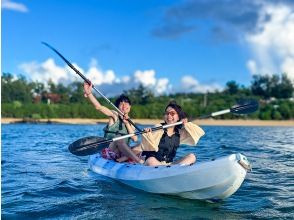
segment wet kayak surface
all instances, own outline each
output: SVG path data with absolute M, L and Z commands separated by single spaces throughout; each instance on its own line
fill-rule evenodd
M 7 219 L 61 219 L 65 218 L 76 219 L 118 218 L 133 219 L 165 219 L 169 218 L 194 219 L 200 218 L 211 219 L 249 219 L 256 218 L 261 219 L 292 218 L 294 206 L 294 193 L 293 189 L 294 171 L 294 127 L 263 127 L 203 126 L 206 134 L 199 142 L 197 147 L 181 147 L 178 152 L 177 157 L 192 152 L 197 154 L 197 161 L 206 161 L 238 152 L 244 154 L 252 164 L 253 170 L 247 174 L 246 178 L 239 190 L 225 201 L 214 203 L 148 193 L 124 185 L 108 178 L 95 174 L 88 169 L 88 157 L 78 157 L 69 153 L 67 149 L 69 144 L 79 138 L 87 136 L 103 136 L 103 125 L 68 125 L 46 124 L 2 124 L 2 140 L 1 144 L 2 158 L 2 218 Z

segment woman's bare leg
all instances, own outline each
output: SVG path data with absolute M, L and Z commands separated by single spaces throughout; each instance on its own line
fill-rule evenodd
M 154 157 L 150 157 L 145 161 L 145 165 L 150 166 L 154 166 L 163 165 L 159 162 L 161 161 L 159 161 Z
M 187 164 L 192 164 L 196 162 L 196 156 L 192 153 L 189 154 L 182 158 L 172 163 L 175 164 L 185 164 L 189 165 Z

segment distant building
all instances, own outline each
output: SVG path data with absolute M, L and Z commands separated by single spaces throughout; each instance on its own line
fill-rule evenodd
M 53 93 L 43 93 L 42 95 L 36 94 L 38 95 L 34 95 L 33 99 L 33 103 L 40 103 L 42 99 L 43 100 L 47 100 L 47 104 L 55 103 L 59 103 L 61 100 L 61 96 L 59 94 Z

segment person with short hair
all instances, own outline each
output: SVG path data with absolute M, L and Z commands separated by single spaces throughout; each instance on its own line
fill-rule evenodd
M 107 125 L 104 129 L 104 134 L 105 132 L 104 138 L 111 139 L 115 137 L 133 133 L 135 132 L 135 128 L 130 124 L 128 120 L 131 107 L 131 103 L 130 99 L 126 96 L 122 94 L 118 98 L 115 102 L 116 107 L 125 115 L 121 116 L 116 110 L 111 110 L 105 106 L 101 105 L 92 93 L 92 86 L 85 82 L 84 85 L 84 96 L 89 99 L 96 109 L 109 118 Z M 130 142 L 130 138 L 124 140 L 120 140 L 110 143 L 109 147 L 102 150 L 102 156 L 108 159 L 112 159 L 121 162 L 129 158 L 135 162 L 141 163 L 145 162 L 139 158 L 128 146 L 129 142 Z M 133 141 L 137 141 L 138 137 L 133 135 L 131 138 Z

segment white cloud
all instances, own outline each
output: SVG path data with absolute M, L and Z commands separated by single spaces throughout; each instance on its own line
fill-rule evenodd
M 108 84 L 112 84 L 114 82 L 116 77 L 114 72 L 112 70 L 108 70 L 103 73 L 103 71 L 99 69 L 96 68 L 98 67 L 91 67 L 86 73 L 85 75 L 91 80 L 93 84 L 98 85 L 104 84 L 104 83 Z
M 181 92 L 190 93 L 192 92 L 197 93 L 202 93 L 218 91 L 223 90 L 223 87 L 215 83 L 209 84 L 200 84 L 198 81 L 198 80 L 191 76 L 185 75 L 187 76 L 183 76 L 181 80 Z
M 2 0 L 1 4 L 1 8 L 4 9 L 17 11 L 22 12 L 28 12 L 28 8 L 23 4 L 14 2 L 9 0 Z
M 156 85 L 156 90 L 157 94 L 165 94 L 170 93 L 172 87 L 169 83 L 169 80 L 166 78 L 160 78 L 162 79 L 158 79 Z
M 269 5 L 264 5 L 260 13 L 260 17 L 257 26 L 258 32 L 247 34 L 246 40 L 249 44 L 254 57 L 247 62 L 247 66 L 252 74 L 273 74 L 282 72 L 286 72 L 290 78 L 294 79 L 294 8 L 287 5 L 278 4 L 274 5 L 267 4 Z
M 111 90 L 116 91 L 117 94 L 127 89 L 134 88 L 141 84 L 146 87 L 152 90 L 155 94 L 159 95 L 160 94 L 169 93 L 171 86 L 167 78 L 162 78 L 156 79 L 156 74 L 154 70 L 149 70 L 143 71 L 139 70 L 135 71 L 132 76 L 122 76 L 121 78 L 117 77 L 113 70 L 109 70 L 103 71 L 98 65 L 97 61 L 95 59 L 91 59 L 89 70 L 85 71 L 77 65 L 78 64 L 73 63 L 74 66 L 90 80 L 95 86 L 99 86 Z M 46 83 L 51 80 L 56 84 L 61 83 L 68 84 L 74 81 L 79 81 L 81 80 L 77 74 L 69 67 L 66 64 L 62 67 L 58 66 L 52 58 L 50 58 L 42 63 L 33 62 L 23 63 L 18 67 L 27 74 L 32 81 L 36 81 Z M 116 95 L 112 92 L 105 91 L 113 95 Z M 117 87 L 114 90 L 113 87 Z
M 294 78 L 294 57 L 290 58 L 292 57 L 287 57 L 286 59 L 285 57 L 284 63 L 283 61 L 281 68 L 283 73 L 284 72 L 288 72 L 288 73 L 288 76 L 290 73 L 290 78 L 291 76 L 293 80 Z M 291 71 L 293 72 L 289 72 L 287 71 Z
M 146 71 L 137 70 L 136 72 L 135 70 L 134 76 L 135 82 L 139 83 L 146 87 L 150 86 L 154 86 L 156 84 L 155 71 L 153 70 L 144 70 Z
M 43 82 L 43 83 L 47 82 L 50 78 L 54 83 L 62 82 L 60 81 L 66 82 L 72 74 L 67 67 L 68 66 L 62 67 L 57 66 L 52 58 L 50 58 L 44 62 L 40 64 L 35 62 L 25 63 L 24 63 L 19 66 L 21 70 L 22 70 L 34 81 Z
M 42 63 L 31 62 L 29 63 L 23 63 L 18 67 L 27 74 L 32 81 L 37 81 L 45 83 L 50 79 L 55 83 L 62 83 L 66 84 L 70 83 L 74 81 L 80 80 L 79 76 L 69 67 L 66 65 L 63 67 L 58 66 L 52 58 L 50 58 Z M 96 67 L 97 64 L 93 61 L 88 71 L 85 71 L 76 64 L 74 62 L 73 64 L 81 73 L 85 73 L 84 75 L 92 81 L 96 85 L 100 85 L 105 83 L 108 84 L 112 84 L 116 78 L 115 74 L 112 70 L 108 70 L 104 72 Z
M 106 70 L 105 72 L 100 68 L 96 59 L 91 59 L 90 65 L 89 69 L 85 74 L 92 82 L 94 85 L 100 85 L 105 83 L 108 84 L 112 84 L 116 79 L 115 73 L 111 70 Z M 83 72 L 85 71 L 80 71 Z
M 252 74 L 257 74 L 258 73 L 257 70 L 256 62 L 253 60 L 248 60 L 247 63 L 247 67 Z
M 169 85 L 169 80 L 166 78 L 161 78 L 157 79 L 155 76 L 156 74 L 154 70 L 144 70 L 146 71 L 136 70 L 133 76 L 134 83 L 137 84 L 141 84 L 145 87 L 147 87 L 153 91 L 156 95 L 165 94 L 170 92 L 171 85 Z

